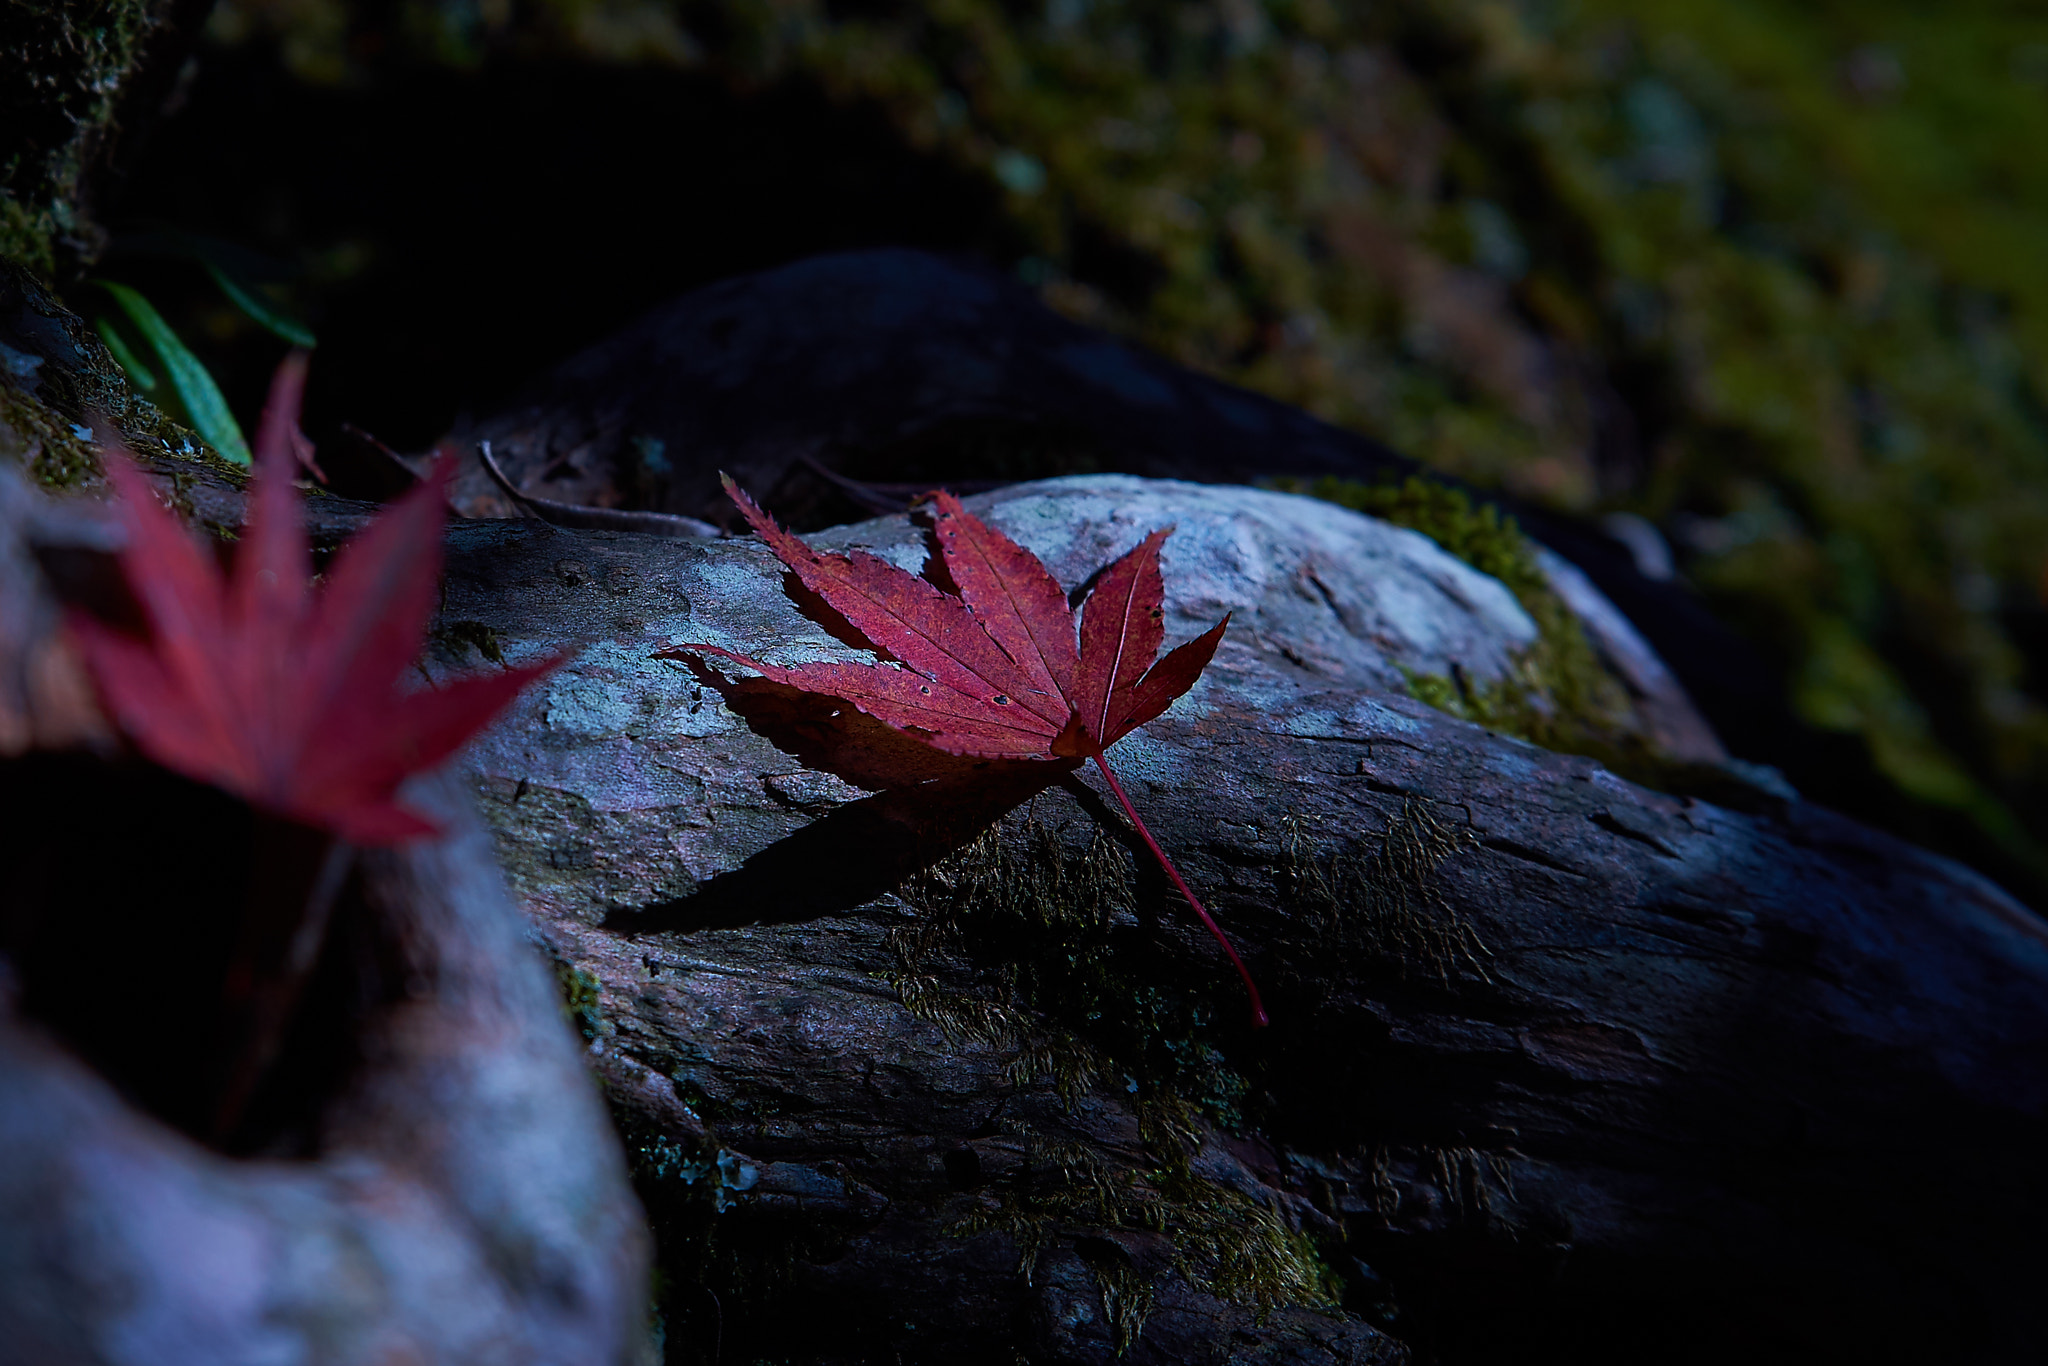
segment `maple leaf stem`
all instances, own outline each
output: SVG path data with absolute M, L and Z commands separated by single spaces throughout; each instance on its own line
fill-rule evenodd
M 283 1047 L 306 984 L 324 946 L 333 911 L 355 857 L 355 848 L 328 832 L 259 811 L 255 813 L 256 842 L 240 936 L 226 975 L 222 1000 L 223 1064 L 213 1118 L 213 1136 L 218 1142 L 228 1139 L 242 1123 L 248 1106 Z
M 1231 943 L 1158 843 L 1133 805 L 1107 762 L 1103 751 L 1097 748 L 1091 756 L 1101 771 L 1110 789 L 1157 861 L 1212 935 L 1221 946 L 1243 981 L 1250 998 L 1255 1026 L 1267 1026 L 1269 1020 L 1252 976 Z

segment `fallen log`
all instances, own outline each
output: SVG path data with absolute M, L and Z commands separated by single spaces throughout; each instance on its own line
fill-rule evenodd
M 668 1330 L 696 1352 L 827 1360 L 1232 1360 L 1502 1360 L 1570 1350 L 1578 1360 L 2003 1358 L 2038 1334 L 2040 1147 L 2048 1098 L 2048 931 L 1981 877 L 1765 786 L 1662 792 L 1466 724 L 1316 660 L 1301 633 L 1337 600 L 1238 623 L 1198 689 L 1111 755 L 1166 846 L 1232 933 L 1266 992 L 1274 1025 L 1253 1031 L 1215 947 L 1134 851 L 1134 836 L 1084 775 L 952 770 L 910 784 L 866 765 L 886 739 L 848 710 L 794 702 L 762 684 L 649 656 L 692 639 L 800 658 L 859 657 L 791 606 L 769 554 L 753 541 L 684 542 L 522 523 L 469 523 L 453 531 L 445 616 L 511 660 L 580 640 L 582 655 L 472 753 L 474 778 L 510 878 L 567 973 L 666 1250 Z M 1070 582 L 1157 522 L 1160 502 L 1107 522 L 1053 483 L 973 499 Z M 1217 614 L 1174 585 L 1228 583 L 1227 538 L 1176 535 L 1167 558 L 1169 641 Z M 822 537 L 916 565 L 925 533 L 899 516 Z M 1367 629 L 1346 639 L 1396 661 L 1407 646 Z

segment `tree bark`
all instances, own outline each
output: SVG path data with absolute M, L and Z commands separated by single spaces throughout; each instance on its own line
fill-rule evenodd
M 1086 774 L 985 768 L 866 794 L 828 771 L 860 777 L 880 739 L 859 717 L 648 656 L 678 640 L 835 649 L 782 595 L 779 570 L 759 546 L 481 522 L 454 530 L 445 618 L 473 623 L 510 658 L 579 640 L 581 656 L 474 753 L 475 778 L 509 875 L 553 950 L 585 976 L 585 1025 L 668 1252 L 670 1326 L 699 1361 L 746 1352 L 815 1361 L 988 1359 L 1013 1348 L 1032 1361 L 1395 1360 L 1391 1330 L 1426 1359 L 1487 1362 L 1569 1349 L 1583 1359 L 2003 1358 L 2038 1335 L 2040 1145 L 2048 1096 L 2048 935 L 2035 917 L 1973 873 L 1799 801 L 1730 783 L 1714 802 L 1633 787 L 1588 760 L 1541 752 L 1392 696 L 1220 657 L 1201 689 L 1111 755 L 1162 841 L 1236 939 L 1267 994 L 1273 1027 L 1254 1032 L 1229 969 Z M 919 532 L 886 518 L 827 538 L 895 553 Z
M 1275 1022 L 1255 1032 L 1230 970 L 1085 773 L 953 763 L 818 701 L 650 656 L 693 638 L 812 655 L 845 651 L 784 596 L 782 573 L 760 545 L 480 522 L 455 527 L 431 673 L 579 645 L 578 658 L 475 748 L 469 768 L 500 861 L 567 986 L 662 1244 L 669 1359 L 1155 1361 L 1488 1361 L 1567 1351 L 1584 1360 L 2015 1356 L 2037 1330 L 2039 1147 L 2048 1088 L 2048 938 L 2037 919 L 1972 873 L 1784 795 L 1727 781 L 1710 800 L 1650 791 L 1321 670 L 1275 615 L 1230 641 L 1196 691 L 1110 756 L 1162 840 L 1247 955 Z M 389 1294 L 276 1258 L 226 1277 L 300 1323 L 412 1335 L 439 1359 L 521 1359 L 445 1307 L 484 1305 L 542 1360 L 565 1284 L 580 1285 L 582 1359 L 602 1359 L 633 1314 L 634 1217 L 609 1189 L 602 1129 L 470 841 L 371 873 L 361 916 L 385 948 L 338 980 L 385 984 L 347 1018 L 360 1053 L 313 1068 L 268 1160 L 209 1156 L 107 1087 L 121 1058 L 89 1047 L 109 1004 L 176 1002 L 191 993 L 151 947 L 218 888 L 157 865 L 218 821 L 214 807 L 88 756 L 83 790 L 14 768 L 16 868 L 70 841 L 142 849 L 153 892 L 120 924 L 46 916 L 58 939 L 8 937 L 23 1012 L 7 1026 L 9 1331 L 60 1360 L 118 1360 L 119 1302 L 160 1304 L 172 1325 L 248 1323 L 194 1291 L 166 1230 L 225 1227 L 223 1246 L 371 1245 Z M 15 494 L 2 692 L 13 746 L 106 743 L 49 633 L 55 612 L 23 579 L 37 570 L 89 599 L 108 543 L 94 519 Z M 912 563 L 923 530 L 897 517 L 826 537 Z M 438 1246 L 446 1294 L 405 1294 L 407 1257 Z M 116 1021 L 130 1046 L 175 1028 L 170 1007 Z M 393 942 L 464 967 L 419 976 Z M 236 1359 L 221 1344 L 191 1328 L 193 1359 Z M 336 1180 L 367 1169 L 388 1201 Z M 97 792 L 86 822 L 57 797 Z M 1078 556 L 1103 528 L 1066 527 Z M 79 876 L 118 865 L 80 852 Z

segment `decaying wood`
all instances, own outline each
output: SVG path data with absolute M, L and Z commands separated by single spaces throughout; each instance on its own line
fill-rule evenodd
M 2043 1122 L 2048 1113 L 2048 931 L 2028 912 L 1971 872 L 1798 801 L 1730 783 L 1715 803 L 1625 784 L 1598 766 L 1485 733 L 1406 699 L 1222 656 L 1197 691 L 1113 756 L 1171 852 L 1237 940 L 1268 993 L 1274 1026 L 1254 1033 L 1209 939 L 1131 852 L 1133 838 L 1083 776 L 1042 787 L 984 772 L 868 794 L 821 769 L 859 775 L 863 722 L 648 655 L 681 639 L 781 644 L 796 656 L 839 648 L 784 599 L 780 572 L 761 546 L 479 522 L 453 531 L 446 616 L 512 658 L 578 640 L 582 655 L 474 753 L 475 780 L 509 874 L 553 950 L 581 976 L 583 1018 L 671 1261 L 668 1331 L 707 1361 L 721 1349 L 800 1361 L 934 1360 L 1135 1361 L 1396 1360 L 1391 1326 L 1425 1358 L 1471 1362 L 1571 1352 L 1576 1360 L 2004 1358 L 2039 1336 Z M 897 518 L 833 533 L 889 552 L 919 534 Z

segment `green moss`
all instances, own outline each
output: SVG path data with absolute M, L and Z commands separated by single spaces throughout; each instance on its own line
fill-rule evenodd
M 1376 842 L 1342 840 L 1328 845 L 1296 817 L 1284 823 L 1280 887 L 1288 908 L 1329 951 L 1366 963 L 1386 964 L 1398 977 L 1427 976 L 1447 983 L 1455 976 L 1491 981 L 1486 962 L 1493 956 L 1474 929 L 1441 895 L 1434 876 L 1443 862 L 1476 844 L 1465 825 L 1445 820 L 1431 804 L 1409 799 Z
M 563 1015 L 575 1026 L 586 1041 L 592 1041 L 612 1031 L 601 1010 L 601 983 L 593 974 L 566 959 L 556 958 L 552 963 L 563 998 Z
M 1440 710 L 1554 750 L 1597 757 L 1630 776 L 1655 781 L 1667 767 L 1643 743 L 1631 723 L 1629 697 L 1624 685 L 1604 666 L 1579 621 L 1550 586 L 1532 547 L 1515 522 L 1492 504 L 1475 502 L 1466 492 L 1433 479 L 1414 477 L 1395 483 L 1373 484 L 1327 478 L 1311 481 L 1275 480 L 1275 486 L 1337 503 L 1427 535 L 1452 556 L 1504 583 L 1537 626 L 1537 641 L 1518 654 L 1507 677 L 1475 685 L 1462 678 L 1410 673 L 1410 695 Z
M 17 462 L 46 489 L 73 488 L 97 478 L 100 465 L 90 433 L 92 423 L 110 421 L 134 453 L 198 465 L 239 481 L 247 472 L 218 459 L 195 437 L 133 391 L 126 375 L 97 335 L 58 301 L 33 274 L 15 262 L 0 260 L 0 298 L 34 319 L 56 355 L 33 357 L 37 362 L 22 376 L 0 369 L 0 456 Z
M 1500 580 L 1526 608 L 1534 601 L 1554 597 L 1529 542 L 1513 519 L 1491 503 L 1476 503 L 1465 491 L 1434 479 L 1419 477 L 1377 484 L 1327 477 L 1310 482 L 1277 480 L 1277 486 L 1342 505 L 1428 536 L 1449 554 L 1482 573 Z
M 1456 1222 L 1469 1226 L 1495 1225 L 1503 1221 L 1499 1200 L 1515 1201 L 1511 1166 L 1504 1157 L 1464 1146 L 1424 1148 L 1423 1152 L 1431 1166 L 1434 1186 L 1442 1193 Z
M 104 0 L 95 4 L 11 4 L 8 9 L 7 61 L 0 65 L 0 108 L 9 112 L 0 126 L 0 256 L 48 278 L 70 274 L 97 253 L 100 233 L 84 216 L 85 183 L 118 133 L 116 117 L 125 89 L 168 8 L 151 0 Z
M 1330 1277 L 1313 1247 L 1269 1209 L 1189 1170 L 1205 1121 L 1232 1129 L 1243 1125 L 1249 1084 L 1230 1062 L 1231 1034 L 1213 1018 L 1214 980 L 1181 980 L 1159 962 L 1136 918 L 1136 871 L 1127 852 L 1098 828 L 1076 846 L 1027 815 L 1006 839 L 996 830 L 907 884 L 902 893 L 919 920 L 893 937 L 900 969 L 893 979 L 906 1008 L 955 1037 L 1014 1051 L 1010 1078 L 1020 1086 L 1046 1078 L 1069 1108 L 1100 1082 L 1125 1092 L 1136 1110 L 1147 1164 L 1123 1167 L 1094 1148 L 1016 1128 L 1029 1140 L 1027 1170 L 997 1191 L 998 1207 L 959 1222 L 958 1234 L 1000 1229 L 1018 1240 L 1023 1275 L 1032 1276 L 1040 1251 L 1058 1235 L 1087 1230 L 1145 1230 L 1169 1238 L 1176 1267 L 1191 1283 L 1263 1313 L 1277 1304 L 1335 1305 Z M 1152 1301 L 1152 1285 L 1116 1253 L 1105 1252 L 1089 1262 L 1121 1352 L 1134 1345 Z
M 1114 1260 L 1106 1260 L 1103 1265 L 1090 1267 L 1101 1296 L 1117 1357 L 1127 1356 L 1134 1348 L 1156 1300 L 1155 1285 L 1134 1267 Z
M 472 647 L 484 660 L 502 667 L 508 665 L 502 650 L 501 639 L 495 629 L 482 622 L 471 620 L 461 620 L 438 623 L 431 632 L 432 640 L 459 657 Z
M 1013 841 L 994 830 L 905 885 L 902 896 L 920 914 L 916 926 L 891 936 L 900 967 L 893 980 L 906 1007 L 949 1033 L 1016 1051 L 1010 1075 L 1019 1086 L 1047 1077 L 1070 1106 L 1101 1079 L 1127 1077 L 1144 1103 L 1197 1105 L 1214 1122 L 1236 1128 L 1246 1084 L 1229 1066 L 1223 1047 L 1228 1037 L 1211 1004 L 1215 983 L 1172 981 L 1162 969 L 1136 915 L 1136 871 L 1125 848 L 1097 827 L 1082 848 L 1068 848 L 1055 832 L 1027 816 Z M 968 983 L 943 971 L 964 956 L 974 965 Z
M 1140 1170 L 1121 1167 L 1086 1145 L 1033 1139 L 1027 1150 L 1027 1170 L 999 1193 L 997 1208 L 969 1215 L 953 1227 L 961 1235 L 1000 1230 L 1019 1245 L 1019 1272 L 1030 1282 L 1043 1252 L 1055 1237 L 1076 1232 L 1131 1231 L 1163 1235 L 1172 1247 L 1172 1268 L 1191 1284 L 1231 1302 L 1251 1307 L 1261 1318 L 1279 1306 L 1336 1308 L 1342 1291 L 1310 1239 L 1290 1229 L 1277 1212 L 1240 1192 L 1177 1166 Z M 1119 1356 L 1135 1345 L 1153 1301 L 1154 1287 L 1111 1243 L 1085 1257 L 1098 1284 Z
M 0 257 L 47 275 L 54 268 L 54 257 L 49 244 L 53 223 L 40 221 L 35 213 L 11 194 L 0 193 Z

